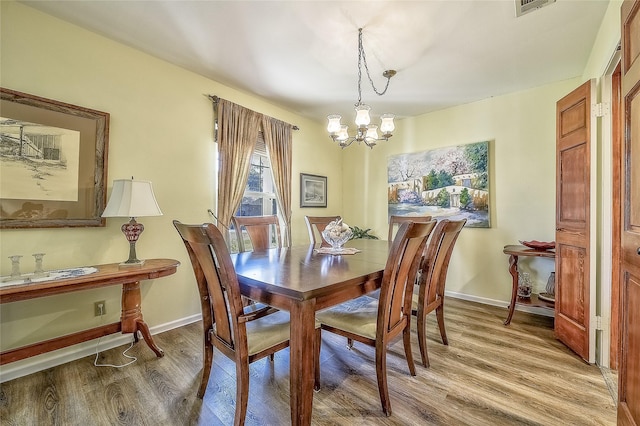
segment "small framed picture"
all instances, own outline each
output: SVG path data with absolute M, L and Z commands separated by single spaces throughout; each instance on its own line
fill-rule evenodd
M 300 176 L 300 207 L 327 207 L 327 178 L 328 177 L 301 173 Z

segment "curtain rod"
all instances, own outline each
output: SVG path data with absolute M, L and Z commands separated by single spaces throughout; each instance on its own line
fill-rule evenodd
M 212 95 L 208 94 L 210 95 L 204 95 L 206 96 L 215 104 L 217 104 L 219 102 L 220 98 L 216 95 Z M 300 128 L 296 125 L 291 125 L 293 130 L 300 130 Z

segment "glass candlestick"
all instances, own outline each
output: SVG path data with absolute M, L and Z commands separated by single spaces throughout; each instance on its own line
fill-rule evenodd
M 11 277 L 14 278 L 20 277 L 21 273 L 20 272 L 20 261 L 21 255 L 12 255 L 14 256 L 9 256 L 9 260 L 10 258 L 12 263 Z
M 43 258 L 45 254 L 46 253 L 35 253 L 33 255 L 35 259 L 35 263 L 34 276 L 37 277 L 44 276 L 43 263 Z

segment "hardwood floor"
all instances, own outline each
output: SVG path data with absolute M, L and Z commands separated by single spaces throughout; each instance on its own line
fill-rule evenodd
M 508 328 L 502 325 L 507 310 L 448 298 L 445 313 L 449 346 L 441 345 L 434 315 L 430 315 L 428 323 L 430 370 L 417 363 L 417 377 L 408 375 L 401 340 L 392 346 L 388 360 L 389 384 L 393 415 L 386 418 L 381 410 L 375 375 L 374 349 L 356 343 L 353 350 L 346 349 L 346 339 L 323 333 L 321 360 L 322 389 L 314 395 L 313 425 L 508 425 L 616 425 L 616 407 L 598 367 L 586 364 L 553 337 L 552 319 L 518 312 Z M 93 367 L 93 356 L 0 384 L 0 422 L 4 425 L 230 425 L 233 421 L 235 394 L 235 366 L 222 355 L 216 352 L 208 389 L 202 402 L 196 397 L 201 365 L 201 324 L 197 323 L 154 336 L 156 343 L 165 350 L 165 358 L 158 358 L 141 342 L 129 352 L 139 358 L 137 362 L 122 369 Z M 265 359 L 252 364 L 247 425 L 289 425 L 289 351 L 276 353 L 274 364 Z M 120 347 L 101 354 L 102 363 L 126 363 Z M 414 358 L 420 360 L 414 329 Z

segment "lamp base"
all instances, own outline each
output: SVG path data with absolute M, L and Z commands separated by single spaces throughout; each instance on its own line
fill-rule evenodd
M 129 261 L 129 260 L 119 263 L 119 266 L 122 267 L 138 267 L 142 266 L 145 262 L 145 260 L 137 260 L 137 259 L 134 261 Z
M 137 259 L 136 250 L 135 246 L 138 239 L 140 235 L 144 230 L 144 226 L 140 223 L 136 222 L 135 218 L 131 217 L 131 221 L 122 225 L 121 229 L 124 234 L 129 242 L 130 246 L 130 251 L 128 260 L 119 264 L 124 267 L 133 266 L 139 266 L 143 264 L 144 260 Z

